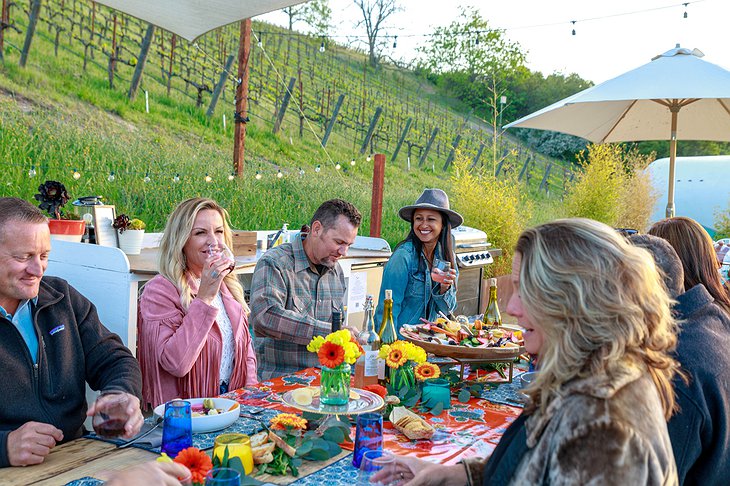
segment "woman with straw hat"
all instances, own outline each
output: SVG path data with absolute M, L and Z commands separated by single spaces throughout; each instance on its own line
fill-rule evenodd
M 397 330 L 404 324 L 418 323 L 420 318 L 435 320 L 438 316 L 439 311 L 445 314 L 452 312 L 456 306 L 456 283 L 458 275 L 450 230 L 463 224 L 463 216 L 450 209 L 448 195 L 441 189 L 426 189 L 414 204 L 399 209 L 399 216 L 411 224 L 410 232 L 404 240 L 398 244 L 385 267 L 380 292 L 380 296 L 375 318 L 378 323 L 382 318 L 385 289 L 391 289 L 393 296 L 393 315 Z M 431 270 L 440 263 L 450 268 L 441 273 L 435 273 L 440 281 L 434 281 Z

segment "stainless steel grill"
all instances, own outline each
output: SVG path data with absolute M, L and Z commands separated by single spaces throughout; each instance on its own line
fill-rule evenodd
M 452 234 L 454 238 L 454 249 L 459 269 L 459 277 L 457 287 L 457 307 L 454 313 L 457 315 L 462 314 L 469 316 L 478 314 L 485 305 L 483 288 L 484 268 L 493 262 L 493 258 L 489 251 L 490 243 L 488 243 L 486 233 L 477 229 L 462 225 L 452 230 Z

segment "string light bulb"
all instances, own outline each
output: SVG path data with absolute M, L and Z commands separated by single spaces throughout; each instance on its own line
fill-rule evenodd
M 688 2 L 682 4 L 685 8 L 685 10 L 683 14 L 683 18 L 688 18 L 687 8 L 689 4 Z
M 206 181 L 204 182 L 211 183 L 213 179 L 212 178 L 207 172 L 204 179 Z
M 235 175 L 236 174 L 232 173 L 228 176 L 228 180 L 231 181 L 233 181 L 235 179 Z
M 111 171 L 107 178 L 108 181 L 110 182 L 114 182 L 115 178 L 115 174 L 114 171 Z
M 259 32 L 258 40 L 257 45 L 260 48 L 262 48 L 263 45 L 262 42 L 263 33 L 261 32 Z
M 305 171 L 301 168 L 299 168 L 299 176 L 302 177 L 305 175 Z
M 576 33 L 574 26 L 575 28 L 576 21 L 574 20 L 572 21 L 571 22 L 573 26 L 572 33 L 573 37 L 574 35 L 575 37 Z
M 173 178 L 173 182 L 178 183 L 180 181 L 180 177 L 179 174 L 175 174 L 175 176 Z
M 276 175 L 277 178 L 279 179 L 283 178 L 283 172 L 282 174 L 281 169 L 278 169 L 278 171 Z
M 351 166 L 355 166 L 356 164 L 356 160 L 353 158 L 350 162 L 350 164 Z
M 321 171 L 321 167 L 319 163 L 315 168 L 315 172 L 318 173 Z
M 398 35 L 394 36 L 393 49 L 396 49 L 397 47 L 397 40 L 398 36 L 396 36 Z
M 261 180 L 262 176 L 260 172 L 258 171 L 256 171 L 255 178 L 257 180 Z
M 77 169 L 74 169 L 73 174 L 73 178 L 76 180 L 80 179 L 81 175 Z
M 149 183 L 151 180 L 151 178 L 149 176 L 149 172 L 147 172 L 143 180 L 145 183 Z
M 369 162 L 371 161 L 371 157 L 369 154 L 366 158 L 366 161 Z
M 326 49 L 325 50 L 325 46 L 324 37 L 322 37 L 322 38 L 319 50 L 320 53 L 324 53 Z
M 336 170 L 340 170 L 341 169 L 341 165 L 338 161 L 338 163 L 336 163 L 335 168 Z
M 35 177 L 36 175 L 36 173 L 35 166 L 31 166 L 31 167 L 28 172 L 28 176 L 31 178 Z

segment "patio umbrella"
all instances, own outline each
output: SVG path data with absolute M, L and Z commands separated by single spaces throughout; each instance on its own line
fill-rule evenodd
M 703 53 L 697 49 L 692 50 L 677 47 L 653 58 L 651 62 L 567 98 L 509 124 L 505 128 L 518 127 L 557 131 L 581 137 L 596 143 L 653 140 L 670 140 L 670 157 L 667 217 L 674 215 L 674 172 L 677 139 L 694 140 L 730 141 L 730 71 L 701 59 Z
M 97 2 L 138 18 L 176 34 L 185 39 L 192 41 L 209 31 L 242 19 L 252 17 L 306 1 L 304 0 L 152 0 L 101 0 Z

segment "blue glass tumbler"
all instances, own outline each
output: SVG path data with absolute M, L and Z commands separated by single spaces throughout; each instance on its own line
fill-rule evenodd
M 365 413 L 358 416 L 356 424 L 356 434 L 353 457 L 353 466 L 358 469 L 361 463 L 362 457 L 365 452 L 369 450 L 382 450 L 383 442 L 382 424 L 383 426 L 382 415 L 375 413 Z
M 444 410 L 451 408 L 451 395 L 450 384 L 448 380 L 437 378 L 424 381 L 421 399 L 423 404 L 432 407 L 441 401 Z
M 174 400 L 166 403 L 165 407 L 161 451 L 173 458 L 182 450 L 192 446 L 192 426 L 191 407 L 190 402 L 182 400 Z
M 221 467 L 211 469 L 207 475 L 205 481 L 205 486 L 240 486 L 240 473 L 234 469 Z

